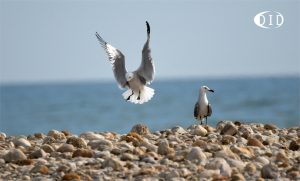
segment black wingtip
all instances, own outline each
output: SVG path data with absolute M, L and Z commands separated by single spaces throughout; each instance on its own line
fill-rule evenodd
M 103 40 L 103 39 L 98 33 L 97 31 L 95 34 L 97 38 L 101 45 L 105 46 L 107 43 L 107 42 Z
M 147 31 L 148 34 L 150 34 L 150 26 L 148 22 L 149 21 L 146 21 Z

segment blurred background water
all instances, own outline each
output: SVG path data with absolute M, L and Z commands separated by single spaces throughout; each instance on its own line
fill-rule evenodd
M 239 120 L 243 122 L 249 122 L 270 123 L 275 124 L 280 127 L 285 127 L 300 126 L 300 77 L 287 77 L 283 78 L 243 78 L 237 79 L 179 80 L 159 81 L 153 82 L 152 87 L 156 90 L 156 94 L 150 102 L 142 105 L 137 105 L 124 101 L 121 95 L 122 90 L 119 90 L 114 82 L 101 83 L 97 82 L 81 83 L 22 85 L 1 85 L 0 90 L 1 97 L 0 102 L 1 119 L 0 120 L 0 131 L 10 135 L 25 134 L 32 134 L 38 132 L 47 133 L 50 129 L 64 130 L 68 130 L 76 134 L 86 131 L 112 131 L 120 133 L 128 133 L 133 125 L 139 123 L 145 123 L 152 131 L 175 127 L 177 125 L 184 127 L 197 123 L 193 117 L 193 111 L 194 105 L 198 97 L 198 90 L 201 85 L 206 85 L 216 91 L 207 96 L 212 105 L 213 109 L 213 114 L 208 120 L 208 125 L 215 126 L 218 121 L 223 120 Z

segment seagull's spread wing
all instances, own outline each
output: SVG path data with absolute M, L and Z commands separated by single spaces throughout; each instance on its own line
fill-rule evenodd
M 197 101 L 194 108 L 194 116 L 197 120 L 199 113 L 199 105 L 198 101 Z
M 125 58 L 123 54 L 117 49 L 112 46 L 102 39 L 102 38 L 96 31 L 96 36 L 102 46 L 105 50 L 108 56 L 109 60 L 113 67 L 113 70 L 115 78 L 117 81 L 120 88 L 124 88 L 125 87 L 127 82 L 126 79 L 126 75 L 127 71 L 125 67 Z
M 150 27 L 147 21 L 146 20 L 147 30 L 147 40 L 143 48 L 142 53 L 142 61 L 140 66 L 136 72 L 147 81 L 145 82 L 149 84 L 153 81 L 154 77 L 155 69 L 152 59 L 151 54 L 151 50 L 149 45 L 150 37 Z
M 207 116 L 211 116 L 212 112 L 212 109 L 210 104 L 208 104 L 207 109 L 208 107 L 208 111 Z

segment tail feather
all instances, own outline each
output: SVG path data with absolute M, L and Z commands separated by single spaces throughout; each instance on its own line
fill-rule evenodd
M 154 89 L 150 88 L 151 87 L 144 86 L 144 88 L 140 93 L 140 97 L 138 93 L 134 92 L 134 94 L 132 94 L 132 90 L 130 89 L 129 89 L 122 94 L 124 99 L 129 101 L 135 104 L 142 104 L 148 102 L 153 96 L 155 94 Z

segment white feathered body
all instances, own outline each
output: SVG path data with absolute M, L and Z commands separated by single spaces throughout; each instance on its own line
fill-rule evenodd
M 199 96 L 198 102 L 200 106 L 199 105 L 199 109 L 198 112 L 199 110 L 198 119 L 200 120 L 204 119 L 207 116 L 208 112 L 208 103 L 209 103 L 207 98 L 206 93 L 201 92 Z
M 153 96 L 154 94 L 154 89 L 151 88 L 144 85 L 135 73 L 132 79 L 128 81 L 128 85 L 129 89 L 122 94 L 124 99 L 126 99 L 129 97 L 131 98 L 127 101 L 129 101 L 136 104 L 142 104 L 149 101 Z

